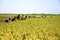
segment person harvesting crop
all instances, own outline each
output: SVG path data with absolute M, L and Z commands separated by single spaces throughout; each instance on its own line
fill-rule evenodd
M 20 20 L 20 14 L 18 14 L 17 17 L 18 20 Z

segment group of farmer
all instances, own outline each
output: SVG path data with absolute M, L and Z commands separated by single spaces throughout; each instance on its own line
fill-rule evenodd
M 5 17 L 4 22 L 15 21 L 16 19 L 19 20 L 24 20 L 28 17 L 27 16 L 23 17 L 25 15 L 22 15 L 22 17 L 18 14 L 19 15 L 12 17 L 14 18 L 6 18 Z
M 36 18 L 37 17 L 38 18 L 43 17 L 41 18 L 46 18 L 46 15 L 42 16 L 33 16 L 35 15 L 31 16 L 27 16 L 22 14 L 22 15 L 21 17 L 19 13 L 18 15 L 13 17 L 14 18 L 6 18 L 5 17 L 4 22 L 15 21 L 16 19 L 19 20 L 26 20 L 28 18 Z

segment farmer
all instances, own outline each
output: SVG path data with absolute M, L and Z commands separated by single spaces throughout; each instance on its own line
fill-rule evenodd
M 28 18 L 31 18 L 31 16 L 28 16 Z
M 22 13 L 21 21 L 22 19 L 23 21 L 24 16 Z
M 11 21 L 15 21 L 15 18 L 11 18 Z
M 21 20 L 24 20 L 28 17 L 27 16 L 22 15 Z
M 35 16 L 32 17 L 35 18 Z
M 18 13 L 17 19 L 20 20 L 20 15 Z
M 6 18 L 5 17 L 4 22 L 7 22 L 8 23 L 10 19 L 11 18 Z
M 46 18 L 46 15 L 43 15 L 42 18 Z
M 11 17 L 11 21 L 15 21 L 17 17 L 15 15 L 12 19 Z
M 23 19 L 23 20 L 27 19 L 27 17 L 26 15 Z

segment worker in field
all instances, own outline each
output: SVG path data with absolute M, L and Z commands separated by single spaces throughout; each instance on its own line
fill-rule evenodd
M 15 21 L 17 17 L 18 16 L 13 16 L 15 17 L 11 18 L 11 21 Z
M 11 18 L 11 21 L 15 21 L 17 19 L 15 18 Z
M 12 19 L 10 18 L 6 18 L 5 17 L 4 22 L 8 22 L 6 23 L 10 22 L 8 21 Z
M 26 20 L 27 18 L 27 16 L 24 16 L 23 20 Z
M 20 20 L 20 14 L 18 14 L 17 17 L 18 20 Z
M 22 13 L 21 20 L 23 20 L 24 16 Z
M 33 17 L 34 18 L 35 18 L 34 14 Z
M 43 15 L 42 18 L 46 18 L 46 15 Z
M 28 16 L 28 18 L 31 18 L 31 16 Z
M 27 17 L 28 16 L 22 15 L 21 20 L 25 20 Z

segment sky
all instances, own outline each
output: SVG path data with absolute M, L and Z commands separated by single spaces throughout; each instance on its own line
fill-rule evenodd
M 0 13 L 44 13 L 48 14 L 51 13 L 56 14 L 60 14 L 60 0 L 0 0 Z

